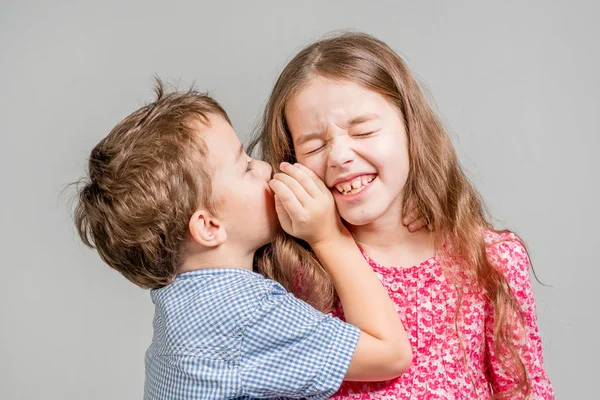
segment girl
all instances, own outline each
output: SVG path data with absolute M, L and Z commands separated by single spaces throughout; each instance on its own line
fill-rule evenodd
M 393 399 L 554 398 L 553 390 L 543 367 L 542 348 L 537 326 L 534 300 L 528 274 L 530 264 L 525 246 L 515 234 L 494 229 L 485 215 L 481 199 L 462 171 L 451 141 L 401 58 L 383 42 L 363 33 L 345 33 L 313 43 L 297 54 L 282 72 L 272 92 L 258 134 L 250 148 L 260 145 L 263 158 L 276 168 L 283 162 L 299 162 L 315 172 L 332 191 L 340 214 L 359 247 L 394 301 L 413 348 L 413 364 L 401 378 L 381 383 L 345 383 L 335 397 L 341 399 Z M 273 243 L 271 251 L 265 251 L 258 260 L 261 270 L 319 309 L 342 314 L 329 277 L 307 246 L 282 232 Z M 424 216 L 431 229 L 411 233 L 404 225 L 409 205 L 416 205 L 416 213 Z

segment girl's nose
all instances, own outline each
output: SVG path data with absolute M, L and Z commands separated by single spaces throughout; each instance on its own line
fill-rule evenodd
M 355 158 L 355 154 L 350 145 L 349 141 L 344 137 L 339 137 L 334 140 L 331 145 L 328 156 L 328 167 L 341 167 L 348 163 L 352 162 Z

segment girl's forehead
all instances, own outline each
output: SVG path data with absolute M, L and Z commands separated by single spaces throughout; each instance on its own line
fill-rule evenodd
M 376 115 L 381 113 L 381 106 L 387 102 L 381 94 L 352 82 L 331 80 L 319 77 L 313 79 L 288 100 L 285 109 L 286 117 L 289 121 L 298 118 L 304 119 L 304 123 L 321 124 L 333 119 L 340 123 L 348 124 L 352 120 L 369 115 Z
M 299 93 L 298 97 L 291 100 L 286 109 L 286 120 L 292 133 L 314 133 L 324 131 L 333 124 L 342 129 L 348 129 L 354 126 L 383 119 L 389 112 L 390 104 L 378 93 L 359 87 L 360 90 L 346 90 L 342 87 L 340 93 L 324 93 L 319 90 L 308 89 L 305 93 Z

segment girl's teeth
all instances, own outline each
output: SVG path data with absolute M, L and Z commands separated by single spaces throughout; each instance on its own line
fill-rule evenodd
M 343 184 L 339 185 L 335 187 L 340 194 L 352 194 L 356 193 L 361 190 L 366 185 L 374 180 L 374 176 L 362 176 L 358 178 L 349 183 L 347 182 Z

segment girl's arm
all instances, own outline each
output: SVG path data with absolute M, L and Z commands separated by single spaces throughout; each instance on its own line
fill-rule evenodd
M 536 308 L 529 276 L 530 264 L 526 249 L 520 239 L 512 233 L 509 238 L 494 244 L 488 248 L 488 257 L 496 269 L 504 274 L 514 294 L 522 313 L 523 319 L 523 326 L 517 326 L 512 330 L 519 355 L 525 367 L 531 386 L 529 398 L 546 400 L 554 398 L 554 392 L 543 366 L 543 357 L 542 344 L 537 325 Z M 486 312 L 485 332 L 487 353 L 489 368 L 489 377 L 494 393 L 510 390 L 516 386 L 515 380 L 506 371 L 496 351 L 494 333 L 494 315 L 490 304 Z M 510 398 L 523 398 L 523 394 L 518 397 Z
M 333 238 L 312 247 L 315 253 L 324 267 L 331 276 L 344 311 L 346 321 L 360 328 L 361 335 L 348 370 L 345 380 L 366 381 L 375 381 L 392 379 L 406 371 L 412 361 L 412 354 L 410 345 L 393 303 L 377 277 L 358 249 L 352 237 L 348 233 L 348 237 Z
M 283 228 L 290 234 L 304 240 L 309 244 L 332 279 L 344 310 L 346 321 L 358 327 L 361 331 L 360 337 L 347 373 L 345 379 L 366 381 L 387 380 L 398 376 L 408 369 L 412 360 L 412 353 L 408 339 L 394 306 L 386 291 L 356 245 L 352 237 L 342 224 L 336 210 L 331 192 L 313 172 L 301 165 L 282 164 L 282 170 L 286 174 L 276 174 L 270 185 L 276 194 L 276 205 L 279 218 Z

